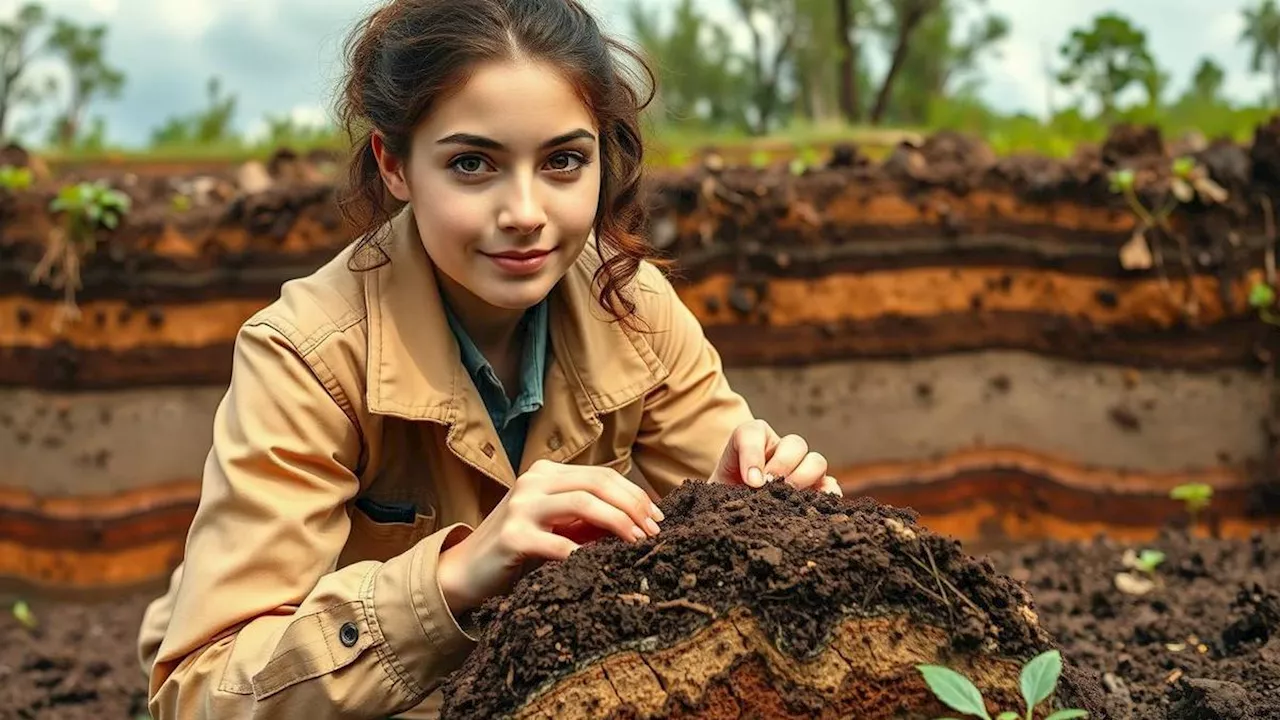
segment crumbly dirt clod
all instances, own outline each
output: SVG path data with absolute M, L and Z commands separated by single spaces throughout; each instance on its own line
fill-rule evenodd
M 1006 705 L 1016 700 L 1019 663 L 1052 646 L 1023 588 L 987 563 L 965 555 L 959 545 L 916 526 L 913 514 L 864 499 L 849 502 L 775 482 L 760 490 L 690 481 L 660 503 L 667 518 L 660 536 L 631 546 L 610 538 L 584 547 L 563 563 L 546 564 L 526 576 L 509 596 L 488 602 L 476 616 L 484 630 L 479 647 L 445 686 L 444 717 L 811 717 L 826 713 L 867 718 L 935 717 L 946 709 L 933 701 L 913 665 L 920 662 L 947 664 L 966 671 Z M 1084 675 L 1069 667 L 1058 700 L 1100 713 L 1100 690 Z M 630 681 L 612 679 L 619 664 Z

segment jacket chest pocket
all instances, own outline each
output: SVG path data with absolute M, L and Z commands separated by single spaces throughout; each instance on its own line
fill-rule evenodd
M 423 507 L 408 503 L 378 501 L 362 496 L 356 500 L 350 514 L 351 522 L 349 537 L 339 559 L 339 568 L 363 560 L 385 561 L 408 550 L 416 543 L 436 530 L 438 519 L 435 507 Z

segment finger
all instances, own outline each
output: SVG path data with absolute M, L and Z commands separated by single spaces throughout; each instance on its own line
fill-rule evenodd
M 656 529 L 649 526 L 665 519 L 664 515 L 643 489 L 612 469 L 595 466 L 578 466 L 562 465 L 538 480 L 535 487 L 545 495 L 576 491 L 587 491 L 628 514 L 635 523 L 656 535 Z
M 839 497 L 843 497 L 843 492 L 836 478 L 826 474 L 822 480 L 819 489 L 822 492 L 834 495 Z
M 801 489 L 810 488 L 820 483 L 828 471 L 828 463 L 824 456 L 815 452 L 809 452 L 787 477 L 786 482 L 794 487 Z
M 567 525 L 576 520 L 581 520 L 603 529 L 609 530 L 627 542 L 639 541 L 658 533 L 635 523 L 629 515 L 587 490 L 575 490 L 570 492 L 550 494 L 542 497 L 532 515 L 533 521 L 541 528 L 549 528 L 555 525 Z M 652 518 L 644 518 L 651 523 Z
M 766 479 L 788 477 L 796 471 L 808 453 L 808 446 L 806 441 L 798 435 L 791 434 L 781 438 L 765 466 Z M 819 473 L 813 481 L 820 479 L 823 473 Z
M 572 552 L 578 549 L 580 545 L 572 540 L 549 532 L 537 531 L 528 536 L 523 550 L 528 557 L 534 557 L 549 560 L 566 560 Z
M 552 531 L 553 533 L 567 538 L 580 545 L 584 545 L 598 540 L 609 533 L 608 531 L 581 520 L 574 520 L 566 525 L 555 527 Z
M 751 487 L 761 487 L 764 483 L 764 470 L 768 454 L 777 447 L 778 436 L 764 420 L 756 420 L 741 426 L 734 432 L 732 446 L 737 455 L 740 475 L 743 482 Z

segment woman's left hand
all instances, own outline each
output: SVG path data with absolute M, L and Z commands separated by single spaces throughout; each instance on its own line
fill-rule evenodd
M 827 474 L 828 464 L 825 458 L 817 452 L 810 452 L 806 441 L 798 435 L 779 436 L 764 420 L 753 420 L 737 427 L 731 435 L 711 480 L 728 484 L 742 483 L 754 488 L 762 487 L 766 482 L 783 477 L 788 484 L 800 489 L 811 488 L 839 496 L 842 492 L 835 478 Z

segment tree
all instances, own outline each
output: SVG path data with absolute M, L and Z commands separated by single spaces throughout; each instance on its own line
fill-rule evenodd
M 215 76 L 208 81 L 207 92 L 209 103 L 205 110 L 189 116 L 170 117 L 163 125 L 152 132 L 152 146 L 179 145 L 188 143 L 211 144 L 228 141 L 233 138 L 231 131 L 231 118 L 234 113 L 237 100 L 235 95 L 221 96 L 221 81 Z
M 1280 10 L 1274 0 L 1263 0 L 1254 7 L 1242 10 L 1244 25 L 1240 40 L 1250 46 L 1251 54 L 1250 68 L 1253 73 L 1267 72 L 1272 78 L 1272 102 L 1280 105 Z
M 870 117 L 870 122 L 874 125 L 880 124 L 888 107 L 894 83 L 906 62 L 912 36 L 929 13 L 938 9 L 944 0 L 889 0 L 890 18 L 889 22 L 894 41 L 889 67 L 879 89 Z
M 72 146 L 79 135 L 85 109 L 95 96 L 117 98 L 126 80 L 122 72 L 107 65 L 104 59 L 104 40 L 108 29 L 103 25 L 81 27 L 60 18 L 55 23 L 49 42 L 50 49 L 65 60 L 71 79 L 69 99 L 65 110 L 56 120 L 53 133 L 59 143 L 65 147 Z
M 1002 16 L 990 13 L 982 14 L 961 33 L 956 32 L 956 19 L 968 0 L 945 0 L 920 23 L 911 42 L 911 46 L 892 91 L 885 118 L 898 123 L 915 125 L 928 123 L 931 105 L 941 98 L 953 97 L 958 93 L 971 97 L 975 96 L 977 82 L 971 75 L 984 55 L 994 51 L 998 43 L 1009 34 L 1009 22 Z M 888 43 L 893 36 L 892 25 L 880 28 Z M 987 0 L 975 0 L 974 5 L 985 6 Z M 964 87 L 956 87 L 959 80 L 969 80 Z
M 751 70 L 752 76 L 752 105 L 755 115 L 752 125 L 754 133 L 765 134 L 771 129 L 776 115 L 790 101 L 782 97 L 782 82 L 789 65 L 792 61 L 798 26 L 797 0 L 732 0 L 746 25 L 752 40 Z M 766 47 L 766 26 L 768 26 L 774 47 Z
M 1146 34 L 1117 13 L 1107 13 L 1095 17 L 1091 27 L 1074 29 L 1059 51 L 1068 65 L 1058 76 L 1058 82 L 1067 87 L 1081 85 L 1098 99 L 1104 119 L 1113 117 L 1117 109 L 1117 97 L 1134 83 L 1143 85 L 1148 91 L 1149 100 L 1153 93 L 1157 95 L 1163 84 L 1153 58 L 1148 50 Z
M 669 30 L 663 30 L 657 13 L 638 0 L 633 0 L 628 9 L 633 30 L 658 79 L 659 102 L 667 117 L 683 122 L 698 121 L 713 127 L 734 126 L 747 129 L 746 107 L 750 100 L 749 80 L 743 76 L 744 59 L 734 50 L 728 30 L 714 23 L 699 11 L 693 0 L 682 0 L 675 8 Z
M 861 118 L 860 96 L 857 78 L 861 48 L 854 40 L 854 34 L 858 27 L 858 16 L 855 8 L 850 5 L 855 0 L 834 0 L 836 12 L 836 35 L 840 70 L 839 91 L 838 95 L 841 113 L 849 123 L 858 123 Z M 863 4 L 859 0 L 858 9 Z
M 1226 103 L 1222 93 L 1225 82 L 1225 73 L 1222 67 L 1208 57 L 1202 58 L 1194 74 L 1191 82 L 1180 101 L 1181 104 L 1220 105 Z
M 47 24 L 47 15 L 43 7 L 37 3 L 29 3 L 21 7 L 15 19 L 0 24 L 0 137 L 8 138 L 7 129 L 10 112 L 17 105 L 29 102 L 37 102 L 56 88 L 51 82 L 42 86 L 31 84 L 25 76 L 33 60 L 45 50 L 46 40 L 37 40 L 37 33 Z

